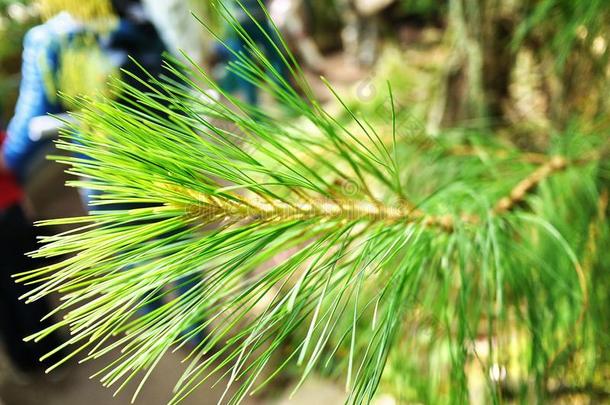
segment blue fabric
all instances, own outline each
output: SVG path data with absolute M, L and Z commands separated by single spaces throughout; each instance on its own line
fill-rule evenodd
M 234 18 L 241 24 L 251 21 L 251 17 L 259 21 L 263 21 L 266 17 L 265 10 L 261 6 L 258 0 L 233 0 L 229 2 L 229 6 L 228 8 Z M 262 3 L 266 6 L 268 2 L 267 0 L 263 0 Z M 247 12 L 243 10 L 247 10 Z
M 55 78 L 59 65 L 60 53 L 63 45 L 70 42 L 76 35 L 84 32 L 83 27 L 75 22 L 68 14 L 62 13 L 43 24 L 32 28 L 26 35 L 24 40 L 21 83 L 15 113 L 9 124 L 7 131 L 7 138 L 2 152 L 8 167 L 19 178 L 23 179 L 31 158 L 37 155 L 38 150 L 49 144 L 51 140 L 41 141 L 32 141 L 29 136 L 29 124 L 34 117 L 65 112 L 56 96 Z M 117 29 L 101 42 L 102 48 L 115 66 L 137 73 L 141 72 L 139 68 L 128 56 L 132 57 L 150 73 L 156 76 L 161 75 L 162 57 L 165 47 L 151 24 L 136 24 L 126 20 L 121 20 Z M 126 82 L 138 88 L 143 85 L 129 77 L 125 77 Z
M 231 0 L 229 4 L 229 10 L 244 31 L 266 56 L 274 69 L 283 77 L 287 77 L 288 71 L 279 54 L 270 43 L 268 37 L 281 49 L 279 37 L 271 25 L 264 10 L 258 0 Z M 224 90 L 231 92 L 241 92 L 248 103 L 254 106 L 258 105 L 259 99 L 257 86 L 235 72 L 228 72 L 220 83 Z M 227 47 L 234 52 L 248 56 L 250 52 L 246 41 L 230 27 L 226 27 L 230 35 L 225 42 Z M 219 57 L 226 62 L 239 63 L 239 57 L 223 47 L 218 46 L 216 50 Z M 263 0 L 262 2 L 265 6 L 269 1 Z
M 270 42 L 267 36 L 272 40 L 279 49 L 282 49 L 280 40 L 277 33 L 266 19 L 259 22 L 261 28 L 252 20 L 242 23 L 241 26 L 251 39 L 266 56 L 274 70 L 278 72 L 280 76 L 287 78 L 289 74 L 288 69 L 284 63 L 281 56 Z M 234 72 L 230 72 L 226 81 L 229 84 L 224 88 L 229 91 L 241 91 L 248 103 L 254 106 L 258 105 L 259 99 L 257 86 L 245 78 Z M 249 55 L 250 53 L 248 45 L 244 39 L 236 34 L 227 41 L 227 45 L 238 54 Z M 239 58 L 234 54 L 230 53 L 230 62 L 239 63 Z
M 29 160 L 39 148 L 48 142 L 33 142 L 29 136 L 29 125 L 32 118 L 44 115 L 62 112 L 62 108 L 55 96 L 54 90 L 48 88 L 48 78 L 52 79 L 57 68 L 60 48 L 62 40 L 79 31 L 79 27 L 69 15 L 61 14 L 51 19 L 44 24 L 32 28 L 26 35 L 24 41 L 21 84 L 14 116 L 10 121 L 7 131 L 7 138 L 4 145 L 3 152 L 6 163 L 10 170 L 18 177 L 22 177 Z
M 100 39 L 100 47 L 110 60 L 115 67 L 126 70 L 133 73 L 138 76 L 141 76 L 141 65 L 151 76 L 158 77 L 167 71 L 163 68 L 163 54 L 168 50 L 153 25 L 149 23 L 136 23 L 129 20 L 121 19 L 115 31 Z M 127 75 L 123 75 L 122 80 L 139 89 L 145 90 L 148 88 L 134 79 Z

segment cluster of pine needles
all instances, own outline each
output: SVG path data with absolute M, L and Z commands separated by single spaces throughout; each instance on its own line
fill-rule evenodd
M 111 97 L 78 100 L 77 123 L 57 144 L 69 154 L 55 157 L 77 178 L 70 185 L 95 191 L 89 216 L 48 221 L 42 225 L 72 224 L 72 230 L 42 239 L 43 247 L 32 255 L 63 260 L 15 278 L 31 286 L 28 302 L 59 293 L 62 302 L 51 315 L 62 315 L 55 325 L 29 338 L 39 340 L 56 330 L 69 330 L 69 339 L 57 351 L 71 352 L 60 364 L 74 357 L 82 361 L 111 358 L 95 377 L 120 391 L 133 379 L 140 378 L 134 399 L 165 353 L 187 349 L 185 371 L 175 387 L 173 403 L 177 403 L 206 381 L 228 385 L 220 402 L 235 403 L 259 391 L 290 365 L 299 367 L 298 388 L 312 372 L 338 368 L 345 384 L 349 404 L 371 402 L 383 380 L 386 362 L 407 339 L 430 330 L 449 344 L 450 366 L 446 372 L 454 401 L 467 398 L 468 345 L 484 333 L 490 341 L 518 324 L 526 330 L 531 350 L 519 360 L 545 391 L 543 383 L 569 365 L 574 353 L 607 346 L 608 317 L 602 305 L 609 295 L 598 286 L 609 285 L 602 266 L 608 264 L 607 183 L 598 163 L 601 138 L 585 134 L 559 135 L 547 154 L 531 156 L 476 133 L 453 140 L 404 132 L 390 85 L 387 90 L 387 122 L 373 122 L 354 112 L 329 85 L 344 112 L 335 117 L 319 104 L 301 69 L 284 42 L 268 41 L 291 75 L 285 78 L 220 2 L 217 9 L 248 46 L 229 69 L 252 82 L 283 106 L 282 114 L 270 114 L 223 91 L 203 69 L 168 61 L 166 79 L 126 72 L 147 91 L 113 80 Z M 589 356 L 584 368 L 592 374 L 604 359 L 600 356 Z M 503 393 L 489 378 L 489 397 L 498 400 Z M 425 351 L 412 353 L 412 358 L 426 359 Z

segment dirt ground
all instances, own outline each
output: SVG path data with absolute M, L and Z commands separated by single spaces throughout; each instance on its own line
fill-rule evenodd
M 77 405 L 84 404 L 88 405 L 129 404 L 135 387 L 131 386 L 113 399 L 114 390 L 103 388 L 98 381 L 88 378 L 101 367 L 103 363 L 71 366 L 57 382 L 49 377 L 42 377 L 25 380 L 21 377 L 14 376 L 4 367 L 4 383 L 0 383 L 0 397 L 5 405 Z M 176 356 L 168 356 L 158 367 L 152 375 L 136 403 L 150 405 L 159 405 L 166 404 L 171 397 L 171 392 L 174 384 L 180 376 L 180 358 Z M 184 402 L 185 405 L 192 404 L 204 405 L 209 404 L 215 404 L 222 394 L 224 387 L 219 385 L 215 387 L 205 386 L 198 390 Z M 255 404 L 260 402 L 246 400 L 245 404 Z
M 113 398 L 114 390 L 103 388 L 98 381 L 89 379 L 90 375 L 99 370 L 104 363 L 75 365 L 64 371 L 63 376 L 58 379 L 43 377 L 25 379 L 14 375 L 8 368 L 6 361 L 0 352 L 0 405 L 127 405 L 131 403 L 131 397 L 136 387 L 135 384 L 128 386 L 125 391 Z M 290 399 L 291 387 L 275 387 L 280 393 L 278 397 L 266 399 L 256 398 L 247 398 L 242 404 L 247 405 L 308 405 L 314 403 L 327 405 L 342 404 L 345 398 L 344 393 L 339 387 L 325 381 L 314 378 L 298 391 L 294 397 Z M 178 379 L 184 366 L 180 363 L 181 357 L 177 354 L 167 356 L 158 366 L 143 389 L 135 404 L 150 405 L 164 405 L 170 400 L 173 386 Z M 221 383 L 213 387 L 209 384 L 202 386 L 182 403 L 186 405 L 215 405 L 224 391 L 225 385 Z

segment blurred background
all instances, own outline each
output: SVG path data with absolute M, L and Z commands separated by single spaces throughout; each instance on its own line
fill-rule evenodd
M 325 76 L 355 111 L 381 116 L 386 113 L 386 81 L 392 82 L 396 107 L 407 116 L 410 134 L 434 137 L 442 133 L 483 130 L 533 153 L 546 150 L 553 134 L 574 131 L 604 131 L 608 128 L 610 2 L 561 0 L 267 0 L 271 17 L 300 61 L 319 98 L 330 111 L 340 109 L 320 78 Z M 207 0 L 90 1 L 48 0 L 0 0 L 0 132 L 5 140 L 0 186 L 4 211 L 20 206 L 18 216 L 25 234 L 20 251 L 30 251 L 32 237 L 39 231 L 31 228 L 33 220 L 85 215 L 87 199 L 63 184 L 68 178 L 61 165 L 46 159 L 47 154 L 56 154 L 52 142 L 62 124 L 46 115 L 70 112 L 69 97 L 103 91 L 108 76 L 122 69 L 137 71 L 129 55 L 154 74 L 160 68 L 161 55 L 167 52 L 184 61 L 189 60 L 212 74 L 227 90 L 271 110 L 275 104 L 226 71 L 231 57 L 192 15 L 191 11 L 222 37 L 227 30 Z M 0 405 L 56 404 L 127 404 L 131 397 L 126 394 L 116 398 L 89 376 L 97 370 L 95 363 L 79 366 L 68 362 L 58 373 L 46 376 L 13 351 L 5 331 L 5 351 L 0 356 Z M 288 399 L 293 381 L 288 374 L 264 397 L 252 397 L 249 403 L 343 403 L 345 390 L 330 376 L 320 376 L 309 382 L 294 398 Z M 164 360 L 146 386 L 138 403 L 165 404 L 181 370 L 179 353 Z M 383 382 L 378 404 L 395 404 L 398 396 L 422 399 L 423 395 L 406 393 L 397 357 L 391 361 Z M 223 386 L 201 388 L 184 403 L 215 404 Z M 556 396 L 558 402 L 592 403 L 591 392 L 567 392 Z M 21 309 L 4 304 L 4 324 L 14 325 L 11 320 Z M 594 377 L 608 384 L 608 374 Z M 475 399 L 478 388 L 474 382 L 471 395 Z M 255 2 L 244 1 L 245 7 L 257 7 Z M 58 91 L 69 98 L 56 100 Z M 32 267 L 36 263 L 21 263 L 17 266 Z M 608 399 L 604 390 L 596 398 Z M 241 46 L 227 37 L 230 46 Z M 500 377 L 506 370 L 496 370 Z

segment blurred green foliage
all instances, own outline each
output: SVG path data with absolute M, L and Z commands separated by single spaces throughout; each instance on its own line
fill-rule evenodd
M 568 0 L 543 0 L 539 1 L 525 1 L 522 12 L 523 18 L 514 35 L 514 46 L 517 47 L 529 41 L 548 48 L 554 53 L 557 65 L 562 66 L 566 63 L 572 52 L 581 41 L 590 47 L 594 46 L 596 39 L 607 35 L 610 18 L 610 2 L 603 0 L 577 1 Z M 606 53 L 604 49 L 598 48 L 598 54 Z
M 399 0 L 399 6 L 402 12 L 413 15 L 427 16 L 429 17 L 441 14 L 446 11 L 446 0 Z
M 31 6 L 31 2 L 27 0 L 0 0 L 0 125 L 6 122 L 12 113 L 17 94 L 21 61 L 22 41 L 26 31 L 38 22 L 35 11 Z

